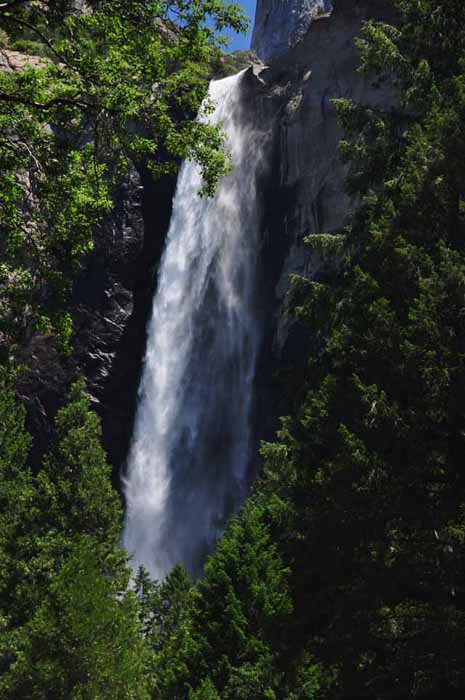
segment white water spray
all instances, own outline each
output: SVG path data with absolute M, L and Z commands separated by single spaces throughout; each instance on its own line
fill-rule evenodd
M 139 402 L 125 483 L 126 515 L 123 543 L 132 554 L 134 567 L 143 564 L 156 578 L 161 578 L 179 561 L 192 573 L 196 573 L 203 558 L 215 542 L 226 519 L 242 502 L 247 481 L 247 468 L 250 457 L 252 388 L 260 333 L 253 309 L 256 275 L 257 245 L 257 219 L 255 189 L 257 145 L 254 135 L 244 122 L 240 98 L 241 74 L 211 84 L 209 94 L 215 105 L 215 112 L 208 117 L 212 122 L 222 122 L 233 165 L 232 172 L 223 179 L 213 200 L 198 196 L 202 184 L 199 166 L 186 161 L 180 173 L 166 246 L 161 262 L 151 321 L 148 328 L 147 351 L 139 395 Z

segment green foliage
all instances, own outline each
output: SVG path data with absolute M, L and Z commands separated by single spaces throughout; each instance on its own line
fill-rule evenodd
M 341 154 L 349 165 L 349 189 L 363 203 L 342 238 L 317 236 L 311 244 L 320 253 L 337 255 L 338 264 L 327 266 L 321 279 L 296 281 L 298 317 L 307 322 L 320 350 L 309 359 L 304 391 L 300 393 L 294 415 L 284 422 L 276 444 L 264 445 L 264 490 L 286 504 L 277 540 L 292 569 L 290 581 L 296 612 L 292 629 L 296 641 L 305 637 L 314 656 L 325 664 L 326 674 L 335 679 L 329 697 L 386 699 L 460 697 L 465 681 L 460 649 L 464 647 L 464 559 L 463 555 L 465 487 L 463 469 L 465 414 L 463 409 L 465 328 L 462 321 L 465 303 L 464 191 L 465 171 L 464 111 L 465 53 L 462 4 L 457 2 L 399 2 L 400 26 L 368 22 L 359 41 L 363 69 L 380 81 L 390 76 L 399 92 L 398 108 L 382 111 L 338 99 L 336 105 L 345 133 Z
M 139 627 L 137 602 L 133 593 L 117 585 L 115 578 L 104 568 L 95 551 L 92 539 L 85 537 L 76 541 L 31 619 L 16 637 L 16 658 L 9 671 L 0 682 L 6 697 L 42 698 L 46 700 L 53 698 L 72 698 L 78 700 L 94 700 L 98 698 L 111 700 L 148 699 L 147 652 Z
M 197 584 L 179 566 L 162 582 L 155 582 L 141 569 L 130 591 L 125 555 L 118 545 L 121 510 L 111 486 L 97 420 L 89 407 L 82 381 L 72 388 L 69 403 L 58 413 L 55 439 L 36 478 L 26 466 L 30 441 L 10 384 L 2 377 L 0 409 L 0 682 L 1 697 L 169 700 L 319 700 L 323 698 L 382 700 L 461 698 L 465 681 L 463 663 L 465 640 L 465 483 L 463 463 L 465 448 L 465 136 L 465 8 L 455 0 L 397 0 L 399 25 L 368 22 L 358 42 L 363 68 L 379 83 L 389 78 L 398 91 L 397 107 L 383 111 L 337 99 L 336 106 L 345 134 L 340 153 L 349 166 L 348 190 L 361 204 L 345 232 L 308 236 L 307 244 L 328 262 L 317 279 L 294 278 L 294 309 L 311 336 L 312 352 L 299 376 L 294 412 L 283 421 L 275 442 L 262 445 L 264 464 L 255 493 L 228 526 Z M 111 184 L 128 162 L 155 152 L 155 172 L 167 172 L 177 157 L 192 154 L 200 159 L 211 186 L 224 167 L 220 135 L 179 116 L 194 113 L 205 87 L 205 71 L 193 67 L 215 56 L 204 12 L 212 12 L 219 28 L 240 20 L 217 1 L 169 3 L 116 3 L 113 18 L 107 2 L 94 2 L 90 13 L 62 16 L 67 3 L 58 3 L 34 25 L 54 39 L 44 66 L 1 77 L 0 94 L 23 95 L 0 113 L 6 231 L 0 277 L 10 292 L 1 309 L 11 329 L 44 279 L 66 293 L 62 270 L 72 270 L 89 246 L 89 224 L 109 208 Z M 19 3 L 18 23 L 2 17 L 11 40 L 19 40 L 33 8 Z M 182 19 L 175 40 L 152 21 L 170 8 Z M 51 328 L 54 322 L 47 299 L 30 312 L 37 327 Z M 24 192 L 29 182 L 43 209 L 24 209 Z M 139 36 L 142 24 L 153 28 L 150 38 Z M 36 157 L 38 175 L 29 173 Z M 143 129 L 129 129 L 134 119 Z
M 59 411 L 55 424 L 54 443 L 49 453 L 44 459 L 42 468 L 37 478 L 38 493 L 47 516 L 48 526 L 52 521 L 57 532 L 65 532 L 70 528 L 74 537 L 75 533 L 92 535 L 95 541 L 112 546 L 118 542 L 120 530 L 121 508 L 119 498 L 110 483 L 110 471 L 101 442 L 101 429 L 98 417 L 90 408 L 83 380 L 79 380 L 71 389 L 69 396 L 69 403 Z
M 9 38 L 6 32 L 2 29 L 0 29 L 0 48 L 7 48 L 9 43 Z
M 11 383 L 0 373 L 0 565 L 0 600 L 8 603 L 14 576 L 11 563 L 16 554 L 17 541 L 20 533 L 24 532 L 24 518 L 32 506 L 34 494 L 32 476 L 27 464 L 31 440 L 25 429 L 25 409 L 17 405 Z M 0 619 L 5 620 L 13 611 L 3 604 L 0 608 Z
M 17 407 L 12 390 L 5 383 L 2 387 L 0 449 L 1 501 L 0 562 L 0 689 L 2 698 L 27 698 L 93 700 L 97 698 L 144 699 L 149 697 L 148 650 L 142 635 L 139 604 L 133 591 L 128 590 L 129 578 L 125 552 L 118 547 L 121 513 L 119 498 L 111 487 L 109 467 L 100 443 L 100 427 L 97 417 L 90 409 L 83 382 L 79 381 L 72 387 L 67 405 L 58 413 L 54 443 L 38 475 L 34 478 L 26 465 L 30 441 L 24 430 L 24 412 Z
M 249 501 L 241 515 L 231 521 L 216 550 L 206 564 L 204 577 L 192 586 L 182 567 L 175 567 L 163 583 L 154 583 L 142 569 L 136 580 L 136 591 L 140 602 L 145 633 L 153 651 L 153 664 L 156 680 L 155 698 L 174 700 L 212 699 L 247 700 L 251 697 L 312 700 L 319 686 L 319 668 L 307 657 L 287 669 L 283 652 L 286 647 L 283 632 L 291 620 L 292 606 L 288 585 L 289 571 L 283 564 L 276 545 L 272 543 L 270 525 L 273 508 L 257 498 Z
M 85 11 L 73 9 L 73 2 L 5 2 L 0 8 L 0 27 L 14 48 L 44 57 L 38 62 L 27 61 L 21 70 L 0 72 L 0 288 L 1 292 L 0 323 L 5 356 L 35 328 L 61 335 L 67 348 L 69 324 L 63 320 L 72 281 L 83 257 L 92 249 L 92 230 L 112 208 L 112 194 L 120 176 L 132 165 L 145 165 L 157 176 L 175 171 L 180 158 L 198 159 L 204 175 L 204 194 L 211 194 L 228 165 L 220 129 L 194 119 L 206 90 L 210 68 L 218 59 L 219 40 L 215 32 L 230 27 L 240 30 L 246 25 L 239 5 L 219 0 L 174 1 L 154 0 L 111 1 L 95 0 Z

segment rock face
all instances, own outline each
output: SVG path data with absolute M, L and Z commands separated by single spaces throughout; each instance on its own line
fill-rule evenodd
M 133 414 L 145 346 L 145 326 L 151 306 L 157 268 L 170 218 L 175 179 L 169 176 L 155 183 L 147 173 L 133 170 L 122 182 L 116 195 L 116 206 L 110 218 L 95 235 L 96 247 L 75 287 L 74 300 L 76 312 L 75 359 L 78 369 L 86 375 L 94 405 L 102 420 L 104 444 L 111 462 L 118 470 L 124 459 L 132 430 Z
M 119 483 L 119 469 L 124 460 L 130 438 L 140 370 L 145 349 L 145 325 L 151 306 L 157 267 L 170 217 L 175 181 L 173 177 L 164 178 L 155 184 L 149 175 L 134 170 L 121 182 L 116 195 L 116 206 L 111 215 L 94 234 L 94 249 L 85 262 L 82 272 L 75 285 L 72 310 L 75 329 L 73 340 L 74 353 L 71 359 L 62 360 L 49 337 L 34 335 L 23 356 L 30 369 L 20 384 L 19 393 L 28 408 L 28 427 L 34 438 L 33 464 L 37 464 L 49 444 L 55 412 L 63 402 L 70 384 L 78 374 L 85 374 L 93 405 L 102 420 L 104 446 L 115 469 L 115 483 Z
M 0 71 L 5 71 L 20 70 L 26 67 L 43 67 L 45 63 L 44 59 L 36 56 L 28 55 L 16 51 L 0 48 Z
M 262 69 L 251 68 L 247 75 L 247 109 L 254 110 L 257 123 L 266 124 L 272 134 L 268 172 L 262 184 L 262 202 L 263 218 L 262 245 L 263 311 L 267 318 L 267 332 L 258 380 L 260 385 L 257 393 L 263 406 L 261 423 L 266 433 L 266 414 L 279 415 L 288 410 L 285 399 L 286 388 L 282 384 L 270 395 L 271 376 L 304 361 L 308 353 L 308 334 L 288 312 L 291 274 L 298 274 L 311 278 L 322 264 L 321 260 L 304 245 L 303 238 L 313 233 L 337 231 L 343 227 L 356 203 L 350 200 L 345 191 L 346 169 L 338 159 L 338 144 L 342 134 L 338 124 L 332 98 L 345 97 L 366 104 L 385 107 L 395 103 L 395 93 L 388 85 L 378 86 L 370 77 L 358 72 L 359 59 L 354 40 L 366 19 L 395 20 L 390 0 L 336 0 L 332 13 L 315 17 L 306 33 L 297 45 Z
M 109 217 L 93 232 L 94 250 L 83 263 L 82 272 L 75 284 L 71 310 L 74 322 L 73 353 L 67 360 L 58 352 L 51 338 L 38 333 L 32 334 L 20 358 L 28 370 L 19 381 L 17 386 L 19 397 L 27 407 L 27 427 L 33 437 L 32 464 L 37 467 L 50 442 L 56 410 L 62 405 L 70 384 L 81 374 L 85 375 L 93 406 L 102 419 L 103 441 L 111 463 L 115 466 L 115 482 L 119 482 L 119 470 L 124 460 L 130 439 L 140 371 L 145 350 L 145 328 L 152 301 L 157 269 L 170 219 L 176 178 L 172 176 L 163 177 L 155 183 L 147 172 L 134 169 L 121 181 L 115 195 L 115 208 Z M 45 59 L 0 47 L 0 70 L 5 72 L 45 66 Z M 164 23 L 162 28 L 173 39 L 172 25 Z M 85 11 L 86 2 L 75 2 L 76 9 Z
M 257 0 L 255 23 L 252 40 L 252 47 L 260 58 L 266 61 L 277 56 L 281 55 L 298 42 L 306 32 L 313 18 L 331 9 L 332 0 Z

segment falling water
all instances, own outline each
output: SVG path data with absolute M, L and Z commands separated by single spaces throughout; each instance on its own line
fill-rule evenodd
M 158 578 L 163 577 L 175 563 L 182 562 L 191 573 L 196 573 L 206 552 L 210 550 L 227 518 L 242 502 L 246 486 L 251 437 L 250 420 L 254 372 L 259 340 L 259 325 L 253 311 L 257 252 L 257 220 L 255 190 L 257 143 L 255 136 L 244 121 L 240 98 L 242 74 L 211 83 L 210 94 L 216 109 L 208 118 L 223 125 L 233 166 L 231 173 L 223 179 L 214 199 L 200 198 L 201 178 L 199 166 L 187 161 L 180 172 L 166 248 L 161 262 L 151 321 L 148 328 L 147 351 L 139 395 L 139 402 L 125 485 L 127 507 L 123 543 L 132 554 L 135 567 L 142 564 Z

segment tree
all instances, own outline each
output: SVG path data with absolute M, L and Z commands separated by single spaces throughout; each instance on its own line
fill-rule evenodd
M 82 259 L 92 248 L 92 230 L 111 209 L 113 191 L 120 177 L 132 165 L 148 167 L 156 176 L 176 169 L 179 159 L 189 157 L 199 161 L 205 177 L 205 192 L 210 194 L 227 167 L 220 130 L 194 118 L 206 91 L 209 67 L 218 54 L 218 39 L 215 32 L 229 26 L 239 30 L 246 26 L 238 4 L 218 0 L 172 1 L 158 0 L 94 0 L 82 11 L 75 2 L 12 1 L 0 4 L 0 29 L 13 41 L 30 36 L 42 57 L 37 61 L 28 61 L 22 70 L 0 72 L 0 253 L 1 325 L 4 359 L 36 329 L 58 334 L 67 350 L 73 323 L 67 311 L 71 283 Z
M 16 551 L 17 543 L 24 534 L 28 515 L 33 505 L 34 494 L 33 479 L 27 463 L 31 440 L 25 429 L 25 410 L 17 404 L 11 382 L 0 373 L 0 602 L 0 634 L 4 625 L 15 618 L 16 612 L 12 593 L 21 576 L 16 565 Z M 4 662 L 0 651 L 0 669 Z
M 80 378 L 71 388 L 67 403 L 57 414 L 52 445 L 44 460 L 37 478 L 37 486 L 40 508 L 49 530 L 53 527 L 59 533 L 69 533 L 70 538 L 84 533 L 93 537 L 96 543 L 112 548 L 119 542 L 122 513 L 120 497 L 111 485 L 111 470 L 101 443 L 101 425 L 97 414 L 91 410 L 84 380 Z
M 348 698 L 460 697 L 464 683 L 461 655 L 465 606 L 463 541 L 465 536 L 465 487 L 463 466 L 465 415 L 463 408 L 465 328 L 463 324 L 465 280 L 464 217 L 464 8 L 456 2 L 399 2 L 399 26 L 368 22 L 359 41 L 363 68 L 378 80 L 389 78 L 400 92 L 396 109 L 376 110 L 345 100 L 335 101 L 346 136 L 340 147 L 349 167 L 349 191 L 362 202 L 348 229 L 325 239 L 330 262 L 319 280 L 299 280 L 298 313 L 309 322 L 319 352 L 309 360 L 304 389 L 293 416 L 284 422 L 276 444 L 265 445 L 265 492 L 277 494 L 287 503 L 287 521 L 277 537 L 286 561 L 292 563 L 291 585 L 296 607 L 294 630 L 297 650 L 303 637 L 310 640 L 309 649 L 336 674 L 333 696 Z M 308 244 L 321 246 L 324 241 L 318 236 Z
M 128 589 L 130 576 L 126 552 L 119 547 L 121 509 L 118 495 L 111 487 L 110 472 L 100 440 L 100 426 L 97 416 L 91 411 L 82 379 L 71 388 L 68 404 L 57 415 L 55 439 L 38 475 L 33 478 L 25 466 L 29 440 L 24 437 L 23 414 L 16 406 L 12 393 L 7 394 L 10 418 L 0 465 L 8 465 L 10 480 L 2 501 L 7 513 L 18 514 L 2 532 L 0 551 L 2 562 L 2 596 L 0 606 L 0 686 L 2 697 L 59 698 L 92 699 L 96 698 L 147 699 L 151 682 L 148 669 L 150 651 L 142 633 L 140 609 L 134 592 Z
M 74 544 L 83 536 L 91 537 L 101 562 L 108 567 L 112 561 L 114 575 L 125 574 L 125 554 L 119 547 L 119 538 L 121 518 L 121 506 L 118 494 L 113 490 L 110 479 L 110 469 L 100 442 L 101 431 L 98 417 L 90 409 L 83 381 L 79 380 L 71 389 L 68 404 L 59 411 L 56 420 L 56 431 L 50 452 L 44 458 L 41 470 L 31 483 L 31 493 L 27 512 L 23 512 L 21 526 L 16 533 L 11 566 L 16 572 L 14 585 L 10 582 L 9 588 L 14 600 L 18 623 L 23 623 L 31 617 Z
M 156 681 L 155 698 L 175 700 L 193 700 L 197 698 L 244 700 L 253 697 L 272 699 L 277 698 L 313 698 L 319 686 L 319 671 L 308 656 L 286 665 L 284 632 L 290 620 L 292 605 L 287 583 L 288 570 L 283 565 L 276 547 L 271 540 L 267 520 L 269 507 L 258 498 L 250 501 L 240 515 L 232 520 L 206 565 L 204 577 L 194 585 L 190 583 L 183 569 L 177 566 L 162 584 L 151 583 L 143 571 L 137 581 L 137 591 L 140 596 L 146 630 L 153 650 Z
M 85 535 L 74 543 L 63 564 L 30 620 L 14 636 L 16 656 L 14 663 L 0 681 L 3 698 L 29 698 L 48 700 L 68 698 L 75 700 L 148 700 L 150 681 L 148 673 L 148 648 L 141 633 L 138 614 L 139 610 L 134 593 L 128 590 L 129 571 L 123 586 L 119 585 L 111 569 L 105 570 L 96 552 L 93 539 Z

